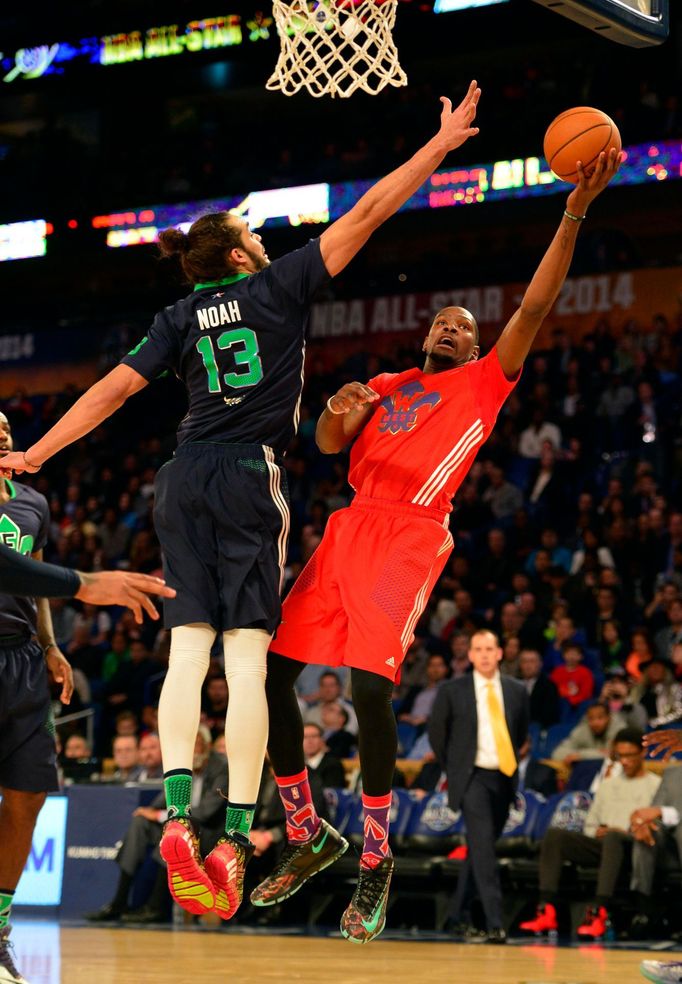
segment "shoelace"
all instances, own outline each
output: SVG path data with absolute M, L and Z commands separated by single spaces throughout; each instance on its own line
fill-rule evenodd
M 271 872 L 270 878 L 274 878 L 278 877 L 284 873 L 291 859 L 295 858 L 301 849 L 300 845 L 289 844 L 282 853 L 278 862 Z
M 14 962 L 14 947 L 8 936 L 0 939 L 0 962 L 5 964 L 5 965 L 10 972 L 15 977 L 19 975 L 18 969 Z
M 361 869 L 355 895 L 356 907 L 362 911 L 373 912 L 383 893 L 385 887 L 386 881 L 384 874 L 385 869 L 378 871 L 375 869 Z

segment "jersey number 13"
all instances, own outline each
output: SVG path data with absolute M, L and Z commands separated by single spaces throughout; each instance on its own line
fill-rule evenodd
M 264 378 L 257 337 L 253 331 L 245 327 L 223 332 L 216 340 L 217 348 L 222 351 L 228 350 L 235 346 L 241 346 L 233 352 L 235 367 L 242 371 L 225 372 L 222 377 L 226 387 L 237 388 L 254 386 Z M 198 340 L 195 347 L 201 356 L 208 378 L 208 389 L 210 393 L 221 393 L 220 372 L 217 365 L 214 343 L 211 337 L 207 335 Z

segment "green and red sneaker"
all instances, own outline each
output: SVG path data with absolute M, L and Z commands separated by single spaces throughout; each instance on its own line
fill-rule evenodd
M 164 824 L 159 850 L 167 866 L 169 890 L 174 900 L 184 909 L 194 915 L 203 915 L 213 910 L 215 902 L 215 892 L 211 881 L 205 871 L 201 861 L 198 838 L 192 820 L 186 817 L 173 817 Z
M 322 819 L 314 838 L 304 843 L 289 842 L 270 875 L 253 890 L 249 899 L 254 906 L 268 906 L 276 904 L 292 896 L 313 876 L 326 868 L 344 854 L 348 847 L 348 842 L 332 827 Z
M 384 930 L 390 883 L 394 868 L 394 860 L 392 856 L 387 856 L 374 868 L 361 866 L 357 886 L 351 902 L 342 917 L 340 927 L 342 935 L 351 942 L 361 944 L 369 943 Z

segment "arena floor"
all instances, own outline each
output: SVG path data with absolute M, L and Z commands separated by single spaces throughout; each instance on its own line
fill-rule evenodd
M 56 922 L 16 921 L 13 935 L 18 966 L 31 984 L 212 984 L 223 980 L 235 984 L 251 984 L 299 981 L 344 984 L 506 984 L 633 984 L 644 981 L 637 968 L 645 957 L 665 959 L 667 954 L 595 945 L 572 948 L 514 942 L 505 947 L 487 947 L 435 942 L 382 939 L 367 947 L 354 947 L 342 939 L 284 935 L 271 935 L 193 930 L 142 930 L 111 928 L 60 927 Z

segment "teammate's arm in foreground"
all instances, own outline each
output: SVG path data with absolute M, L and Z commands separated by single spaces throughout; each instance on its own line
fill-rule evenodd
M 602 152 L 591 176 L 586 176 L 581 163 L 578 163 L 579 182 L 567 198 L 566 211 L 576 218 L 563 215 L 558 229 L 526 291 L 520 306 L 507 324 L 496 344 L 500 365 L 507 378 L 513 379 L 520 370 L 541 325 L 557 298 L 567 275 L 573 255 L 581 220 L 586 215 L 589 205 L 606 186 L 620 167 L 620 155 L 613 148 L 607 156 Z
M 143 621 L 143 608 L 151 618 L 157 620 L 159 616 L 148 595 L 155 594 L 164 597 L 175 597 L 175 590 L 167 586 L 161 579 L 147 575 L 124 571 L 109 571 L 94 573 L 86 573 L 36 561 L 0 544 L 0 590 L 10 595 L 26 597 L 74 597 L 90 604 L 126 606 L 132 610 L 138 623 Z

